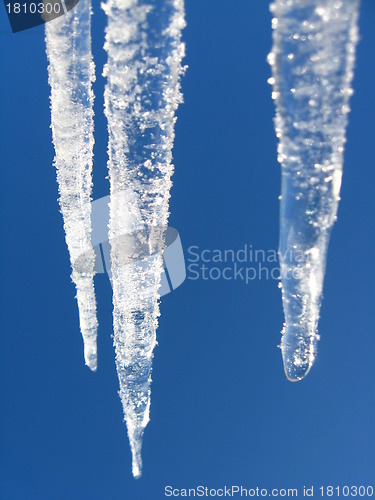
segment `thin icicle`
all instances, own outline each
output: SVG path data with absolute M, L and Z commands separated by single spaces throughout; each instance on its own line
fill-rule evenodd
M 51 88 L 51 106 L 52 132 L 55 149 L 55 163 L 59 188 L 59 199 L 72 268 L 72 278 L 76 286 L 80 321 L 80 327 L 84 342 L 84 355 L 86 364 L 92 371 L 97 369 L 97 353 L 96 342 L 97 330 L 96 305 L 93 278 L 94 272 L 95 254 L 91 244 L 91 205 L 93 149 L 93 98 L 92 83 L 95 77 L 95 70 L 91 52 L 91 35 L 90 31 L 91 13 L 91 0 L 80 0 L 77 6 L 63 16 L 46 24 L 46 34 L 47 54 L 49 62 L 49 81 Z
M 293 381 L 302 379 L 309 371 L 316 357 L 318 336 L 317 329 L 320 311 L 327 250 L 331 228 L 336 218 L 341 182 L 344 146 L 354 65 L 359 2 L 355 0 L 276 0 L 271 7 L 274 46 L 269 58 L 273 73 L 270 83 L 274 85 L 272 97 L 276 100 L 277 113 L 275 121 L 276 134 L 279 139 L 278 158 L 282 166 L 282 190 L 280 224 L 280 254 L 283 301 L 285 320 L 282 342 L 282 351 L 285 371 L 288 378 Z
M 114 315 L 114 342 L 121 397 L 133 458 L 133 476 L 138 477 L 142 474 L 141 448 L 144 429 L 149 419 L 151 370 L 159 312 L 159 290 L 162 266 L 163 233 L 168 221 L 171 178 L 173 172 L 172 153 L 174 134 L 175 112 L 181 100 L 180 88 L 181 62 L 185 48 L 181 41 L 181 31 L 185 24 L 183 0 L 108 0 L 103 7 L 108 17 L 105 47 L 108 53 L 108 62 L 104 70 L 107 81 L 105 92 L 105 108 L 109 131 L 109 170 L 111 194 L 109 235 L 111 246 Z

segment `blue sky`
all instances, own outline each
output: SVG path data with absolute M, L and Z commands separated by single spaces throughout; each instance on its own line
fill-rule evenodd
M 375 30 L 375 1 L 363 0 L 360 21 L 361 40 L 359 44 L 339 214 L 331 237 L 320 327 L 319 358 L 308 377 L 296 385 L 285 380 L 279 345 L 283 317 L 280 292 L 274 280 L 239 281 L 187 280 L 179 289 L 163 298 L 153 374 L 151 420 L 145 432 L 143 451 L 144 469 L 141 481 L 131 477 L 131 457 L 119 399 L 111 335 L 111 288 L 104 276 L 97 276 L 96 287 L 99 306 L 99 368 L 95 375 L 84 366 L 82 344 L 67 251 L 58 206 L 50 127 L 49 100 L 43 27 L 12 35 L 4 10 L 1 6 L 1 131 L 2 175 L 0 203 L 1 216 L 0 363 L 0 497 L 6 499 L 162 499 L 165 486 L 185 487 L 241 484 L 248 487 L 283 488 L 329 485 L 375 485 L 374 425 L 375 399 L 375 339 L 372 313 L 375 301 L 374 169 L 373 138 L 375 127 Z M 187 27 L 184 32 L 189 68 L 182 82 L 185 103 L 179 108 L 174 155 L 175 169 L 170 224 L 179 230 L 186 257 L 192 244 L 202 249 L 241 249 L 246 244 L 258 249 L 277 249 L 278 237 L 278 201 L 280 176 L 273 125 L 274 107 L 266 80 L 271 74 L 265 58 L 271 47 L 270 17 L 267 0 L 186 0 Z M 105 16 L 94 0 L 93 45 L 97 68 L 95 112 L 96 128 L 94 198 L 108 194 L 106 175 L 106 124 L 103 113 L 103 80 L 100 76 L 105 57 L 103 46 Z

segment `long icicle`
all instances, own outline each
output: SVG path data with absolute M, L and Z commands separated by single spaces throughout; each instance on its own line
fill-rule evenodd
M 275 121 L 276 134 L 279 139 L 278 159 L 282 167 L 282 189 L 280 213 L 280 244 L 279 249 L 281 268 L 282 291 L 285 320 L 281 345 L 285 372 L 290 381 L 300 380 L 308 373 L 315 360 L 319 337 L 317 331 L 321 303 L 327 251 L 331 229 L 336 218 L 341 183 L 344 147 L 349 108 L 348 103 L 352 91 L 351 87 L 357 37 L 358 0 L 277 0 L 271 5 L 273 34 L 273 48 L 269 58 L 273 73 L 270 83 L 274 85 L 273 97 L 276 101 L 277 114 Z
M 84 342 L 84 356 L 86 365 L 92 370 L 97 369 L 97 349 L 96 345 L 97 329 L 96 304 L 93 279 L 94 275 L 95 254 L 91 242 L 91 207 L 93 148 L 94 143 L 93 130 L 93 98 L 92 83 L 95 77 L 95 70 L 91 52 L 91 0 L 80 0 L 77 6 L 63 16 L 46 24 L 46 41 L 49 64 L 48 70 L 51 89 L 51 116 L 53 141 L 55 149 L 55 163 L 60 196 L 59 200 L 64 222 L 64 227 L 72 268 L 72 278 L 76 287 L 81 331 Z
M 162 267 L 162 235 L 168 222 L 172 166 L 172 149 L 174 137 L 175 112 L 181 100 L 180 88 L 181 60 L 184 54 L 184 46 L 181 42 L 181 31 L 185 24 L 183 0 L 107 0 L 104 9 L 108 17 L 105 47 L 108 53 L 108 62 L 103 70 L 107 80 L 105 92 L 105 112 L 108 120 L 109 138 L 109 173 L 111 194 L 109 236 L 111 244 L 111 258 L 113 289 L 114 342 L 121 397 L 133 459 L 133 476 L 140 477 L 142 468 L 141 449 L 144 429 L 149 420 L 151 369 L 159 312 L 159 290 Z M 131 259 L 123 257 L 129 254 L 129 241 L 132 248 Z

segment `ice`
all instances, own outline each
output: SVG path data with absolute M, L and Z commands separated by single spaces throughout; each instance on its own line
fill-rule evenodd
M 91 205 L 93 149 L 94 140 L 93 131 L 93 100 L 92 83 L 95 77 L 95 70 L 91 52 L 91 35 L 90 30 L 91 0 L 80 0 L 76 7 L 63 16 L 46 24 L 46 41 L 49 64 L 48 71 L 51 90 L 51 111 L 52 133 L 55 150 L 55 161 L 59 191 L 59 199 L 72 269 L 72 278 L 76 287 L 81 331 L 84 342 L 84 356 L 86 365 L 92 370 L 97 370 L 97 350 L 96 343 L 97 329 L 96 304 L 93 279 L 94 275 L 95 254 L 91 242 Z
M 275 122 L 276 134 L 279 139 L 278 158 L 282 168 L 282 191 L 280 211 L 280 241 L 279 248 L 281 268 L 283 306 L 285 315 L 285 322 L 281 345 L 285 372 L 289 380 L 296 381 L 302 379 L 309 371 L 315 360 L 319 337 L 317 330 L 321 303 L 327 251 L 331 229 L 336 218 L 340 191 L 346 130 L 357 39 L 357 23 L 359 4 L 358 0 L 277 0 L 271 5 L 273 36 L 273 49 L 268 59 L 272 69 L 272 77 L 269 81 L 273 86 L 272 96 L 276 103 L 277 112 Z
M 181 31 L 185 25 L 183 0 L 109 0 L 102 6 L 108 17 L 105 46 L 109 58 L 103 73 L 107 78 L 105 93 L 105 112 L 107 117 L 109 134 L 108 163 L 111 195 L 109 232 L 113 293 L 114 343 L 121 398 L 133 459 L 133 476 L 140 477 L 142 468 L 141 449 L 144 429 L 149 420 L 151 369 L 159 312 L 159 291 L 163 262 L 164 234 L 169 214 L 169 200 L 171 184 L 175 113 L 181 98 L 180 88 L 181 60 L 184 54 L 184 46 L 181 42 Z

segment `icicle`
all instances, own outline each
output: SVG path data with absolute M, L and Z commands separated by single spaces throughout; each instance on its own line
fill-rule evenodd
M 308 373 L 315 359 L 319 337 L 317 331 L 321 302 L 327 250 L 331 229 L 336 217 L 340 190 L 349 98 L 352 93 L 351 85 L 357 38 L 357 22 L 359 2 L 355 0 L 277 0 L 271 7 L 274 45 L 269 60 L 273 73 L 270 83 L 274 85 L 272 96 L 276 101 L 277 114 L 275 121 L 276 134 L 279 139 L 278 159 L 282 167 L 282 190 L 280 224 L 280 254 L 283 302 L 285 317 L 282 341 L 282 352 L 286 376 L 293 381 L 300 380 Z
M 91 244 L 91 211 L 90 200 L 92 188 L 93 139 L 93 98 L 92 83 L 95 77 L 91 49 L 90 21 L 91 17 L 91 0 L 80 0 L 77 6 L 63 16 L 46 24 L 46 37 L 49 79 L 51 90 L 51 104 L 52 132 L 55 149 L 55 163 L 59 188 L 59 199 L 72 268 L 72 278 L 76 287 L 81 331 L 84 342 L 84 351 L 85 363 L 92 370 L 96 370 L 97 362 L 96 336 L 97 332 L 96 305 L 93 280 L 95 259 L 95 254 Z
M 172 151 L 174 136 L 175 111 L 181 100 L 180 88 L 181 62 L 185 48 L 181 41 L 181 30 L 185 26 L 183 0 L 108 0 L 103 7 L 108 17 L 105 47 L 108 53 L 108 62 L 104 70 L 107 81 L 105 92 L 105 112 L 108 120 L 109 138 L 109 171 L 111 195 L 109 236 L 111 244 L 111 257 L 113 292 L 114 342 L 121 397 L 133 458 L 133 473 L 136 478 L 142 474 L 141 448 L 144 429 L 149 419 L 151 370 L 159 312 L 159 290 L 162 265 L 163 234 L 168 221 L 171 178 L 173 172 Z

